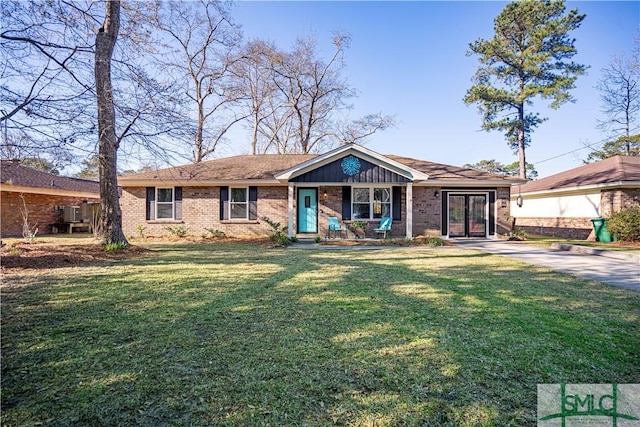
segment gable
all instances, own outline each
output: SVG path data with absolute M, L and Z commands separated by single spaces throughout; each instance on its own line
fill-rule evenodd
M 329 163 L 295 177 L 291 181 L 295 182 L 314 183 L 325 183 L 329 182 L 336 183 L 405 183 L 409 181 L 408 178 L 386 168 L 381 165 L 375 164 L 367 160 L 349 154 L 332 161 Z

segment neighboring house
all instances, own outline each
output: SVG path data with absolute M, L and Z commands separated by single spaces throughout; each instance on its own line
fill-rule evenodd
M 154 171 L 122 176 L 119 180 L 122 192 L 123 227 L 126 235 L 133 236 L 142 230 L 148 235 L 168 234 L 167 227 L 186 227 L 190 235 L 206 234 L 206 229 L 220 231 L 230 235 L 266 235 L 271 231 L 264 217 L 286 226 L 290 236 L 326 236 L 328 217 L 335 216 L 348 227 L 354 221 L 369 221 L 368 236 L 374 236 L 373 230 L 384 216 L 393 217 L 392 238 L 411 238 L 418 235 L 493 237 L 508 231 L 510 185 L 523 180 L 462 168 L 392 155 L 382 155 L 357 145 L 346 145 L 321 155 L 243 155 Z
M 511 197 L 511 214 L 516 220 L 516 226 L 530 233 L 578 239 L 588 239 L 593 229 L 592 219 L 603 217 L 610 217 L 613 213 L 640 205 L 640 156 L 616 156 L 595 163 L 589 164 L 521 185 L 513 187 Z M 518 197 L 521 197 L 521 206 L 518 206 Z
M 99 203 L 99 183 L 87 180 L 58 176 L 20 165 L 19 161 L 2 160 L 0 166 L 0 236 L 5 237 L 22 236 L 24 220 L 23 213 L 26 205 L 28 213 L 28 221 L 31 226 L 37 227 L 39 235 L 50 233 L 59 227 L 64 221 L 63 215 L 65 206 L 85 206 L 89 203 Z

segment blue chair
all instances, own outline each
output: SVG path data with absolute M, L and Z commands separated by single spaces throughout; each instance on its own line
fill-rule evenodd
M 332 231 L 335 238 L 336 231 L 338 233 L 340 237 L 342 237 L 342 233 L 347 231 L 346 230 L 342 228 L 339 221 L 337 217 L 328 217 L 328 221 L 327 238 L 330 238 Z
M 374 229 L 374 231 L 378 234 L 382 234 L 385 239 L 387 238 L 387 233 L 389 233 L 389 237 L 391 234 L 392 218 L 390 217 L 383 217 L 381 220 L 379 227 Z

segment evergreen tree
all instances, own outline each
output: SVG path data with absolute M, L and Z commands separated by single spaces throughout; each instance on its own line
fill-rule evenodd
M 526 162 L 525 149 L 531 141 L 531 132 L 546 119 L 524 108 L 531 106 L 536 96 L 551 101 L 550 107 L 555 109 L 568 101 L 572 101 L 569 91 L 574 88 L 576 80 L 587 68 L 570 60 L 577 52 L 574 44 L 575 40 L 569 37 L 569 33 L 579 27 L 585 16 L 574 9 L 565 14 L 564 1 L 548 1 L 524 0 L 509 3 L 494 21 L 495 36 L 489 40 L 479 39 L 469 45 L 469 55 L 478 55 L 480 65 L 474 76 L 474 84 L 467 92 L 463 102 L 477 104 L 483 116 L 482 128 L 487 131 L 496 130 L 504 132 L 508 143 L 519 154 L 519 176 L 526 179 Z

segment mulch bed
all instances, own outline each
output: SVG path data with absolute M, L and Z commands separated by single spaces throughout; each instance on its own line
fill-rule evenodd
M 131 245 L 122 250 L 106 251 L 104 247 L 98 243 L 75 245 L 59 245 L 37 242 L 18 242 L 4 246 L 0 251 L 1 258 L 0 262 L 3 272 L 30 269 L 44 269 L 57 268 L 135 258 L 154 251 L 142 247 Z

